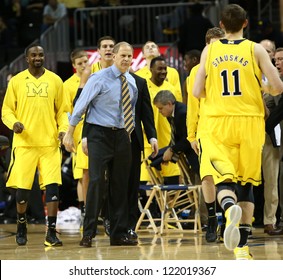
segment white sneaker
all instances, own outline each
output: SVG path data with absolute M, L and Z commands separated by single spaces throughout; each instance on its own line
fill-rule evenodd
M 223 239 L 224 237 L 224 243 L 225 247 L 229 250 L 234 250 L 238 245 L 240 241 L 239 221 L 240 221 L 242 214 L 242 210 L 238 205 L 234 205 L 232 206 L 226 210 L 225 214 L 226 220 L 226 227 L 225 229 Z

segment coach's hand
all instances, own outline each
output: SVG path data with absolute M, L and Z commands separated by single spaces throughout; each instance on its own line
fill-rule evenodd
M 75 127 L 73 126 L 69 126 L 69 127 L 66 133 L 63 138 L 63 144 L 68 152 L 75 152 L 75 148 L 73 136 L 74 131 Z

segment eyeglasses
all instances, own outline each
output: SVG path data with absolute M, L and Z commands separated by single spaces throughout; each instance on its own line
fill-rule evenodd
M 283 57 L 277 57 L 279 58 L 274 58 L 274 60 L 275 62 L 279 62 L 283 61 Z

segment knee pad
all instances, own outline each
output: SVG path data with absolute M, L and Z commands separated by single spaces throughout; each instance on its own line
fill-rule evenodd
M 28 202 L 30 194 L 30 190 L 24 189 L 17 189 L 16 196 L 16 202 L 19 204 L 26 204 Z
M 238 202 L 249 202 L 254 203 L 254 198 L 252 185 L 250 184 L 246 184 L 245 186 L 237 185 L 237 194 Z
M 50 202 L 54 202 L 59 201 L 59 189 L 57 184 L 51 184 L 46 186 L 46 203 Z
M 217 189 L 217 195 L 220 191 L 224 190 L 228 190 L 233 192 L 236 193 L 237 188 L 237 184 L 235 183 L 220 183 L 216 185 Z

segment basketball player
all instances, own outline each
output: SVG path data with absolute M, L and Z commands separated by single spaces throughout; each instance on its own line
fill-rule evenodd
M 205 137 L 206 141 L 205 145 L 207 150 L 211 165 L 201 170 L 201 177 L 213 175 L 217 190 L 217 196 L 219 203 L 225 212 L 225 216 L 227 220 L 224 235 L 224 243 L 227 249 L 234 250 L 236 259 L 252 259 L 247 242 L 251 226 L 254 209 L 254 200 L 252 187 L 261 184 L 261 154 L 265 136 L 264 119 L 264 107 L 261 89 L 275 95 L 280 94 L 283 90 L 283 86 L 276 69 L 272 64 L 265 49 L 260 45 L 243 38 L 243 30 L 248 24 L 246 11 L 238 5 L 230 4 L 225 7 L 221 14 L 220 26 L 225 32 L 225 39 L 221 39 L 205 47 L 202 54 L 200 65 L 196 78 L 193 90 L 194 97 L 205 97 L 204 108 L 207 125 L 207 129 Z M 268 83 L 261 83 L 263 73 L 267 77 Z M 202 143 L 200 138 L 200 148 Z
M 204 98 L 198 99 L 193 96 L 192 91 L 196 75 L 199 68 L 199 64 L 192 68 L 190 75 L 187 77 L 186 82 L 188 93 L 187 114 L 187 118 L 188 140 L 195 152 L 199 155 L 198 139 L 201 137 L 201 132 L 205 130 L 204 126 L 206 122 L 203 119 L 203 114 L 201 114 L 202 108 L 201 104 L 204 102 Z M 215 188 L 212 176 L 205 176 L 202 180 L 202 190 L 206 206 L 208 213 L 208 227 L 206 231 L 206 242 L 212 242 L 216 241 L 217 237 L 216 232 L 217 225 L 216 214 L 216 203 L 215 205 L 216 197 Z M 207 31 L 206 36 L 206 44 L 209 44 L 219 39 L 224 37 L 225 33 L 221 28 L 217 27 L 213 27 Z M 203 144 L 202 147 L 202 162 L 201 169 L 204 165 L 205 157 L 205 152 Z
M 75 72 L 70 78 L 65 81 L 63 85 L 64 91 L 64 95 L 67 99 L 68 103 L 68 112 L 72 115 L 73 107 L 73 101 L 75 97 L 80 84 L 81 77 L 83 72 L 89 64 L 88 55 L 86 51 L 79 49 L 74 49 L 71 54 L 71 59 L 72 65 L 75 70 Z M 84 203 L 86 195 L 83 186 L 83 169 L 77 167 L 77 153 L 82 154 L 78 150 L 78 146 L 81 142 L 82 129 L 83 125 L 83 120 L 79 122 L 79 123 L 75 130 L 74 134 L 75 152 L 72 153 L 73 176 L 75 180 L 78 180 L 77 187 L 77 192 L 79 204 L 80 209 L 83 217 L 84 213 Z M 81 146 L 79 149 L 81 150 Z
M 2 108 L 2 119 L 5 125 L 10 129 L 14 131 L 12 155 L 8 173 L 7 187 L 16 188 L 17 224 L 16 243 L 21 246 L 27 244 L 27 224 L 26 211 L 29 199 L 30 191 L 32 187 L 36 169 L 39 171 L 39 180 L 41 188 L 46 190 L 46 201 L 48 216 L 48 226 L 44 246 L 62 246 L 62 241 L 57 238 L 56 233 L 56 223 L 59 199 L 59 192 L 58 187 L 61 183 L 61 161 L 60 144 L 68 127 L 67 110 L 66 102 L 63 93 L 63 83 L 60 77 L 48 70 L 44 68 L 44 51 L 42 47 L 36 44 L 28 47 L 25 52 L 26 60 L 28 64 L 28 68 L 10 79 Z

